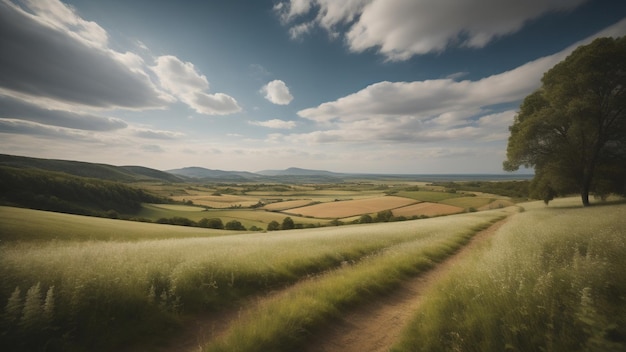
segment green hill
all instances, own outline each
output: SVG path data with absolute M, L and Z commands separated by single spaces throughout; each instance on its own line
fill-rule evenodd
M 173 182 L 184 182 L 181 178 L 165 172 L 140 166 L 117 166 L 102 164 L 63 160 L 47 159 L 35 158 L 0 154 L 0 166 L 6 166 L 14 168 L 29 169 L 37 169 L 49 171 L 60 172 L 76 176 L 122 182 L 152 181 Z
M 160 203 L 168 201 L 139 189 L 119 182 L 75 176 L 62 172 L 48 171 L 32 168 L 19 168 L 0 165 L 0 203 L 36 209 L 56 211 L 77 214 L 116 217 L 122 214 L 133 215 L 140 209 L 143 202 L 154 203 Z

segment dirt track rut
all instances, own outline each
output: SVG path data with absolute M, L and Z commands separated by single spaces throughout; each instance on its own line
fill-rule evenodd
M 469 243 L 443 262 L 424 274 L 406 281 L 390 295 L 384 296 L 371 303 L 346 314 L 340 322 L 332 324 L 315 336 L 303 351 L 308 352 L 332 352 L 336 351 L 347 352 L 369 352 L 388 351 L 398 339 L 403 330 L 423 301 L 426 292 L 448 273 L 452 267 L 460 262 L 476 247 L 488 240 L 507 219 L 504 219 L 475 235 Z

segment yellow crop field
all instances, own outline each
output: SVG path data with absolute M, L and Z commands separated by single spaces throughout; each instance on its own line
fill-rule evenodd
M 368 214 L 391 209 L 402 207 L 416 203 L 416 201 L 408 198 L 392 196 L 385 196 L 380 197 L 332 202 L 291 209 L 285 213 L 320 218 L 342 218 L 364 214 Z
M 199 195 L 193 195 L 175 196 L 171 198 L 176 201 L 192 201 L 195 205 L 199 205 L 214 208 L 228 208 L 236 206 L 247 207 L 257 204 L 260 199 L 256 197 L 233 195 L 226 194 L 220 195 L 215 195 L 201 194 Z
M 422 216 L 433 216 L 448 215 L 463 212 L 464 208 L 459 207 L 450 205 L 437 203 L 424 202 L 400 208 L 393 210 L 393 216 L 403 216 L 407 217 L 424 215 Z

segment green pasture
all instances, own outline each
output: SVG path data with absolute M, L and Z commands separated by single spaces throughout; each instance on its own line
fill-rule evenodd
M 491 242 L 470 260 L 456 267 L 450 276 L 431 293 L 393 351 L 626 351 L 626 240 L 626 204 L 608 204 L 582 208 L 579 198 L 558 199 L 546 206 L 541 201 L 523 204 L 526 211 L 515 216 L 496 233 Z
M 425 202 L 434 202 L 436 203 L 455 198 L 459 198 L 465 196 L 461 193 L 455 193 L 432 191 L 401 191 L 393 195 L 414 199 Z
M 195 237 L 206 237 L 237 233 L 232 231 L 183 227 L 167 225 L 93 217 L 0 206 L 0 244 L 16 241 L 22 242 L 36 240 L 40 241 L 55 240 L 74 240 L 85 241 L 89 240 L 108 241 L 134 241 L 150 239 L 165 239 Z
M 341 189 L 311 189 L 309 190 L 298 190 L 277 192 L 263 191 L 256 191 L 246 192 L 246 195 L 250 196 L 254 196 L 262 198 L 282 198 L 283 200 L 300 199 L 310 199 L 313 201 L 326 202 L 333 201 L 337 199 L 344 200 L 376 197 L 385 195 L 384 190 L 353 189 L 349 190 Z
M 451 198 L 440 201 L 440 203 L 450 205 L 456 206 L 467 209 L 472 208 L 477 209 L 481 207 L 489 204 L 495 200 L 494 198 L 480 197 L 461 197 L 457 198 Z

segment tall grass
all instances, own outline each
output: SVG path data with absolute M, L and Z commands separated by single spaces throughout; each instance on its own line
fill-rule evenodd
M 461 266 L 431 294 L 394 351 L 626 351 L 626 221 L 626 204 L 585 208 L 529 207 L 528 211 L 516 216 L 497 233 L 491 245 L 466 265 Z
M 424 271 L 455 251 L 470 239 L 472 235 L 502 217 L 503 213 L 492 212 L 478 217 L 467 215 L 455 217 L 431 219 L 425 227 L 418 230 L 422 235 L 414 240 L 391 246 L 353 266 L 348 266 L 300 284 L 284 293 L 262 303 L 253 309 L 232 327 L 224 338 L 205 347 L 205 351 L 294 351 L 301 347 L 310 333 L 341 314 L 348 308 L 382 293 L 390 291 L 406 278 Z
M 84 349 L 108 349 L 147 334 L 171 328 L 178 314 L 192 314 L 198 311 L 217 310 L 250 295 L 283 287 L 304 278 L 369 256 L 401 243 L 414 241 L 457 228 L 464 230 L 487 223 L 503 214 L 498 212 L 485 212 L 448 218 L 396 223 L 351 226 L 292 231 L 285 233 L 250 234 L 200 238 L 152 240 L 132 242 L 72 242 L 64 241 L 11 243 L 0 246 L 0 306 L 4 318 L 2 328 L 7 333 L 0 335 L 0 347 L 9 346 L 11 350 L 31 350 L 35 343 L 56 344 L 64 349 L 77 345 Z M 27 329 L 20 321 L 32 319 L 45 329 Z M 34 336 L 34 331 L 44 331 L 43 335 Z M 32 307 L 33 314 L 25 313 Z

